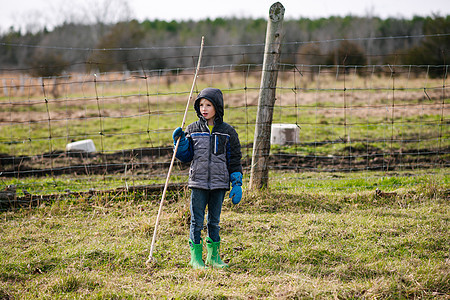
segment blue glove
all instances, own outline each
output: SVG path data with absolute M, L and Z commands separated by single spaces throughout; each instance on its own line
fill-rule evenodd
M 232 186 L 229 197 L 232 199 L 232 203 L 234 204 L 238 204 L 241 200 L 242 196 L 242 173 L 238 172 L 235 172 L 230 175 L 230 179 Z
M 174 145 L 175 146 L 177 142 L 178 138 L 180 138 L 179 147 L 178 146 L 179 151 L 183 152 L 187 150 L 189 143 L 181 127 L 179 127 L 175 129 L 172 136 L 173 137 Z
M 181 141 L 181 140 L 185 139 L 185 134 L 182 129 L 183 128 L 179 127 L 177 128 L 173 131 L 173 135 L 172 138 L 173 136 L 174 145 L 176 145 L 176 143 L 179 137 L 181 137 L 180 143 Z

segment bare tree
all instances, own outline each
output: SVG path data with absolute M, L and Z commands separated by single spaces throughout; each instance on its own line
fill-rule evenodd
M 88 23 L 93 24 L 114 24 L 120 22 L 125 22 L 131 19 L 133 14 L 127 0 L 103 0 L 99 1 L 85 1 L 84 5 L 80 7 L 82 14 L 80 20 L 83 20 Z
M 27 10 L 15 17 L 22 22 L 26 19 L 23 29 L 27 32 L 35 33 L 45 28 L 52 29 L 63 24 L 80 24 L 85 25 L 108 24 L 114 24 L 120 22 L 125 22 L 131 20 L 134 14 L 128 3 L 128 0 L 106 0 L 92 1 L 88 0 L 78 1 L 65 0 L 60 2 L 56 5 L 49 3 L 43 4 L 41 8 L 36 10 Z

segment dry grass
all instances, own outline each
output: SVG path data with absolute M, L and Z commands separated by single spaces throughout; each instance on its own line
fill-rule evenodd
M 399 189 L 394 197 L 378 198 L 373 192 L 335 193 L 324 190 L 311 193 L 303 191 L 297 182 L 287 191 L 274 190 L 261 193 L 245 193 L 242 201 L 237 207 L 226 201 L 222 216 L 222 257 L 231 267 L 225 271 L 211 270 L 195 271 L 188 266 L 189 252 L 187 245 L 188 221 L 188 191 L 169 194 L 160 225 L 155 254 L 158 264 L 145 265 L 158 206 L 158 197 L 147 199 L 137 195 L 111 201 L 107 199 L 68 199 L 36 208 L 1 213 L 0 229 L 1 233 L 0 294 L 5 299 L 47 299 L 51 298 L 114 299 L 170 298 L 181 299 L 310 299 L 351 298 L 384 299 L 393 298 L 448 299 L 450 292 L 449 222 L 448 179 L 443 172 L 444 177 L 438 176 L 419 185 Z

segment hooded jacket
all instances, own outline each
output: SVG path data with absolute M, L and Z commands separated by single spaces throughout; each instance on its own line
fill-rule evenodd
M 223 121 L 224 109 L 222 92 L 218 89 L 214 88 L 206 88 L 199 93 L 194 103 L 194 108 L 199 118 L 199 120 L 187 126 L 185 133 L 190 145 L 185 152 L 177 151 L 176 157 L 184 162 L 191 162 L 189 173 L 188 187 L 195 188 L 210 190 L 219 189 L 229 189 L 230 185 L 230 174 L 237 172 L 242 173 L 241 156 L 241 148 L 237 132 L 232 126 Z M 216 112 L 212 132 L 208 129 L 207 121 L 202 115 L 200 111 L 200 99 L 208 99 L 214 106 Z

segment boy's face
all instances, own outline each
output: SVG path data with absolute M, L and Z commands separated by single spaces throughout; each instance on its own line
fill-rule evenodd
M 214 118 L 216 113 L 214 105 L 208 100 L 203 98 L 204 99 L 200 99 L 200 101 L 199 105 L 200 111 L 203 117 L 208 121 L 208 125 L 213 125 L 214 123 Z

